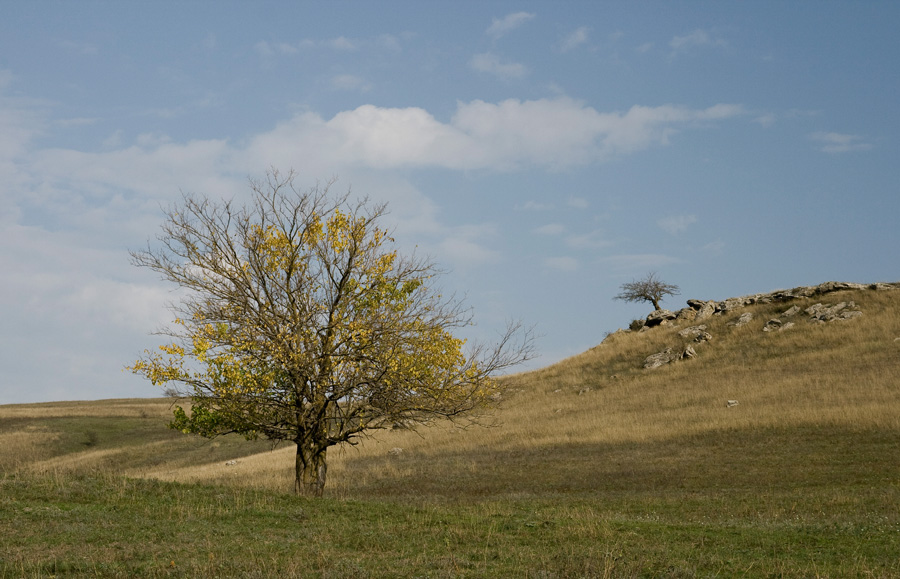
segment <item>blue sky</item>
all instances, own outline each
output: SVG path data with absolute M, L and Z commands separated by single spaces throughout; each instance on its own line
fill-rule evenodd
M 337 177 L 335 188 L 387 202 L 400 249 L 424 251 L 448 272 L 441 283 L 467 300 L 478 324 L 467 337 L 491 341 L 508 319 L 520 319 L 542 334 L 536 368 L 588 349 L 651 308 L 612 300 L 620 285 L 654 271 L 683 292 L 663 305 L 678 310 L 688 298 L 715 299 L 833 280 L 863 282 L 900 280 L 898 166 L 900 70 L 900 4 L 893 2 L 24 2 L 0 1 L 0 289 L 0 403 L 155 396 L 159 390 L 121 369 L 160 340 L 149 332 L 171 320 L 165 304 L 177 297 L 150 272 L 130 266 L 127 251 L 143 247 L 159 231 L 163 207 L 187 191 L 228 199 L 246 199 L 248 177 L 260 177 L 269 166 L 297 171 L 302 185 Z

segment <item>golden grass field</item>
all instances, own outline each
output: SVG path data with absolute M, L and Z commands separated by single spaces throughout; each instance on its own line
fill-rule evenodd
M 338 497 L 415 497 L 432 500 L 567 493 L 588 494 L 626 487 L 677 484 L 701 488 L 729 481 L 747 485 L 749 478 L 800 485 L 808 478 L 828 483 L 829 467 L 862 439 L 865 453 L 885 452 L 885 463 L 870 468 L 898 473 L 897 437 L 900 429 L 900 290 L 839 292 L 785 303 L 752 306 L 703 321 L 713 341 L 696 346 L 698 357 L 652 370 L 641 369 L 645 357 L 666 347 L 689 342 L 676 333 L 693 322 L 641 332 L 617 332 L 590 350 L 541 370 L 504 377 L 508 390 L 490 417 L 491 426 L 462 429 L 443 422 L 417 430 L 382 431 L 354 446 L 330 450 L 327 495 Z M 273 450 L 264 442 L 249 443 L 233 436 L 209 442 L 165 430 L 164 424 L 171 415 L 171 399 L 152 399 L 0 406 L 0 468 L 46 471 L 115 470 L 126 476 L 290 490 L 293 482 L 293 447 L 286 444 Z M 761 326 L 792 305 L 831 304 L 854 299 L 864 313 L 860 318 L 815 325 L 802 321 L 785 332 L 764 333 Z M 114 417 L 141 425 L 132 437 L 117 431 L 107 441 L 102 426 L 84 427 L 80 441 L 65 440 L 72 421 L 80 418 L 98 426 Z M 748 310 L 756 316 L 748 325 L 734 329 L 726 324 Z M 727 400 L 738 400 L 739 406 L 726 407 Z

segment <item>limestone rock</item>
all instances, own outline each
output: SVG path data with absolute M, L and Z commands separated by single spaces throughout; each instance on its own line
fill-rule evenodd
M 701 343 L 709 341 L 713 340 L 712 339 L 712 335 L 706 332 L 702 332 L 696 336 L 695 337 L 693 341 L 697 343 Z
M 689 307 L 688 308 L 684 308 L 676 312 L 676 321 L 693 321 L 696 317 L 697 311 Z
M 715 313 L 727 312 L 749 305 L 789 301 L 800 298 L 807 298 L 838 291 L 859 290 L 875 290 L 880 291 L 900 289 L 900 282 L 861 284 L 848 282 L 832 282 L 823 283 L 816 286 L 802 286 L 790 289 L 781 289 L 766 293 L 762 293 L 733 298 L 718 302 L 693 299 L 687 300 L 687 305 L 697 312 L 694 321 L 700 321 Z
M 644 362 L 644 369 L 654 369 L 679 360 L 692 358 L 697 355 L 695 350 L 689 345 L 683 349 L 679 349 L 667 348 L 661 352 L 647 357 Z
M 704 333 L 707 328 L 707 325 L 699 325 L 686 328 L 678 332 L 678 335 L 684 338 L 695 338 L 700 335 Z
M 659 325 L 663 325 L 676 318 L 676 314 L 668 310 L 661 309 L 653 312 L 647 316 L 645 327 L 654 327 Z
M 688 300 L 687 302 L 690 307 L 696 311 L 694 318 L 694 321 L 701 321 L 713 315 L 716 310 L 716 302 L 711 300 L 710 301 L 694 300 Z
M 736 327 L 740 327 L 747 324 L 751 321 L 753 317 L 753 313 L 747 312 L 743 314 L 736 320 L 728 323 L 729 326 Z
M 661 352 L 647 357 L 644 362 L 643 369 L 654 369 L 674 361 L 676 358 L 673 354 L 672 348 L 668 348 Z
M 795 315 L 801 311 L 799 306 L 795 305 L 794 305 L 783 313 L 782 314 L 783 317 L 791 317 Z
M 785 323 L 778 319 L 772 319 L 767 322 L 763 328 L 763 332 L 782 331 L 790 328 L 794 326 L 794 322 L 789 322 Z
M 810 322 L 815 323 L 823 323 L 836 320 L 846 320 L 863 315 L 858 309 L 854 301 L 842 302 L 827 307 L 820 303 L 815 304 L 803 310 L 810 316 Z

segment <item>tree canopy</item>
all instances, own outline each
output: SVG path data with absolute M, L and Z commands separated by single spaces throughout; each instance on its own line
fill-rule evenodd
M 620 286 L 623 291 L 615 296 L 614 299 L 632 302 L 639 302 L 644 301 L 652 303 L 656 311 L 660 309 L 659 301 L 668 295 L 678 295 L 680 291 L 679 286 L 666 283 L 659 279 L 654 271 L 642 279 L 626 283 Z
M 517 323 L 510 323 L 495 345 L 467 344 L 454 334 L 472 323 L 470 312 L 456 299 L 442 295 L 434 284 L 440 272 L 430 260 L 399 253 L 389 232 L 379 226 L 387 207 L 363 200 L 351 203 L 348 194 L 333 196 L 327 186 L 301 191 L 294 186 L 295 175 L 270 170 L 264 180 L 251 182 L 252 202 L 245 206 L 184 194 L 182 202 L 167 210 L 158 243 L 130 253 L 135 266 L 149 268 L 184 290 L 182 300 L 173 306 L 174 324 L 160 332 L 173 340 L 156 351 L 148 351 L 129 368 L 158 385 L 168 385 L 191 402 L 187 409 L 176 405 L 171 428 L 208 437 L 231 433 L 297 443 L 295 491 L 320 496 L 326 483 L 326 451 L 332 445 L 352 443 L 368 432 L 402 423 L 410 426 L 435 417 L 469 419 L 498 392 L 497 373 L 533 357 L 533 334 Z

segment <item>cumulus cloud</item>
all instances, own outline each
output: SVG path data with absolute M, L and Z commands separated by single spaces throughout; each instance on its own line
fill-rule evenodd
M 809 135 L 811 139 L 817 142 L 821 145 L 821 151 L 828 153 L 840 153 L 854 151 L 868 150 L 872 148 L 871 144 L 864 141 L 862 137 L 858 135 L 835 133 L 837 132 L 819 132 Z
M 598 249 L 610 246 L 612 243 L 603 237 L 603 231 L 596 230 L 585 234 L 572 235 L 566 239 L 567 245 L 575 249 Z
M 494 18 L 491 25 L 485 32 L 496 40 L 534 18 L 536 14 L 524 12 L 515 12 L 508 15 L 501 19 Z
M 553 204 L 537 202 L 532 200 L 528 200 L 523 204 L 517 204 L 515 208 L 518 211 L 549 211 L 555 208 Z
M 353 40 L 350 39 L 343 36 L 339 36 L 327 42 L 328 46 L 336 50 L 347 51 L 352 51 L 357 49 L 357 43 Z
M 343 90 L 364 92 L 368 92 L 372 87 L 371 83 L 359 76 L 347 74 L 341 74 L 332 77 L 331 82 L 332 87 L 337 90 Z
M 566 230 L 566 226 L 562 224 L 558 223 L 551 223 L 539 227 L 534 230 L 537 234 L 552 236 L 557 236 L 563 234 Z
M 478 266 L 497 262 L 500 258 L 500 252 L 490 247 L 486 241 L 496 236 L 497 232 L 494 226 L 489 224 L 469 225 L 445 229 L 443 239 L 438 246 L 438 252 L 441 257 L 459 267 L 465 267 Z
M 683 36 L 675 36 L 670 42 L 670 46 L 674 54 L 685 52 L 696 47 L 723 47 L 727 46 L 727 42 L 722 38 L 706 30 L 701 29 L 697 29 Z
M 578 28 L 564 38 L 560 44 L 560 52 L 568 52 L 587 42 L 589 34 L 589 29 L 583 26 Z
M 508 100 L 493 104 L 478 100 L 460 104 L 449 123 L 440 122 L 426 110 L 419 108 L 388 108 L 366 105 L 339 113 L 328 121 L 311 112 L 301 113 L 253 139 L 244 155 L 253 158 L 260 151 L 256 167 L 273 164 L 284 166 L 294 159 L 339 159 L 345 164 L 356 164 L 379 169 L 426 166 L 468 170 L 473 169 L 513 170 L 523 166 L 537 166 L 553 170 L 595 162 L 661 145 L 667 145 L 674 134 L 683 128 L 725 120 L 744 113 L 741 106 L 720 104 L 704 109 L 693 109 L 672 105 L 653 107 L 635 106 L 625 112 L 603 113 L 567 97 L 529 101 Z
M 490 53 L 484 53 L 480 54 L 476 54 L 470 61 L 471 68 L 479 72 L 491 74 L 502 79 L 510 79 L 521 78 L 527 75 L 528 69 L 523 64 L 512 62 L 503 62 L 497 55 Z
M 657 223 L 659 227 L 670 234 L 675 235 L 682 233 L 688 229 L 688 227 L 697 221 L 697 217 L 694 215 L 674 215 L 659 219 Z

